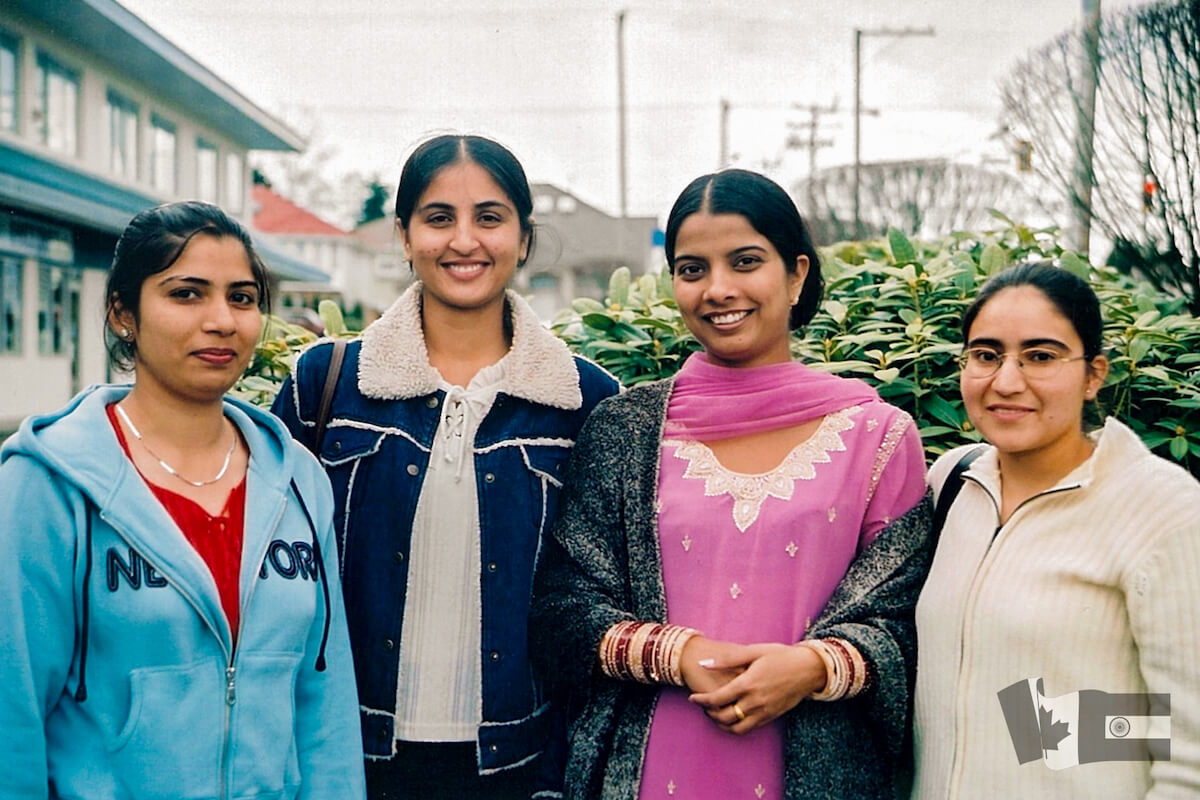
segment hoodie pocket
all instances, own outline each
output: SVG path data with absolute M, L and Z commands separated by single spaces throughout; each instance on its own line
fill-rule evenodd
M 138 800 L 169 800 L 211 798 L 218 793 L 222 735 L 224 726 L 223 681 L 221 664 L 214 660 L 189 665 L 137 669 L 130 674 L 130 706 L 123 726 L 109 747 L 113 771 L 119 782 Z

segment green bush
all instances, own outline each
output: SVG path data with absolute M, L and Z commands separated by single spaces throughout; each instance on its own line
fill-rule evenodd
M 264 328 L 254 356 L 242 377 L 232 390 L 235 396 L 264 407 L 271 405 L 284 380 L 290 374 L 300 353 L 321 337 L 307 329 L 288 322 L 274 315 L 264 317 Z M 322 300 L 318 311 L 328 336 L 351 338 L 358 335 L 356 331 L 348 329 L 339 306 L 331 300 Z
M 959 326 L 963 311 L 985 279 L 1015 262 L 1048 257 L 1092 282 L 1103 304 L 1112 370 L 1099 399 L 1102 410 L 1125 421 L 1160 455 L 1178 461 L 1200 477 L 1200 321 L 1185 312 L 1183 300 L 1163 297 L 1147 284 L 1134 282 L 1111 267 L 1094 267 L 1061 246 L 1055 229 L 1030 229 L 997 214 L 1001 228 L 985 233 L 958 233 L 937 242 L 915 242 L 893 229 L 886 239 L 835 244 L 822 250 L 825 299 L 808 328 L 793 340 L 793 354 L 813 367 L 870 382 L 884 398 L 908 411 L 916 421 L 931 459 L 960 443 L 981 438 L 966 418 L 959 393 L 956 357 L 961 349 Z M 699 345 L 682 324 L 666 272 L 632 278 L 627 268 L 614 271 L 605 302 L 579 298 L 555 318 L 551 329 L 573 349 L 613 372 L 627 386 L 670 376 Z M 297 352 L 318 337 L 273 318 L 252 365 L 235 391 L 253 401 L 267 406 L 294 362 Z M 352 336 L 335 304 L 325 301 L 320 312 L 331 335 Z
M 1149 285 L 1135 283 L 1111 267 L 1094 267 L 1062 247 L 1054 229 L 1030 229 L 997 215 L 1004 227 L 988 233 L 959 233 L 937 242 L 912 242 L 896 229 L 884 240 L 840 243 L 822 250 L 825 299 L 808 328 L 793 340 L 793 354 L 815 368 L 868 381 L 889 401 L 907 410 L 916 420 L 931 459 L 960 443 L 981 438 L 966 418 L 959 392 L 956 356 L 961 350 L 959 327 L 963 312 L 984 280 L 1011 264 L 1033 258 L 1056 258 L 1062 266 L 1090 280 L 1103 304 L 1112 370 L 1099 399 L 1102 410 L 1125 421 L 1157 452 L 1200 474 L 1200 322 L 1183 312 L 1183 301 L 1158 296 Z M 607 301 L 579 300 L 555 319 L 552 329 L 576 351 L 602 364 L 628 386 L 670 375 L 698 345 L 682 326 L 666 274 L 631 280 L 628 270 L 620 269 L 613 274 Z

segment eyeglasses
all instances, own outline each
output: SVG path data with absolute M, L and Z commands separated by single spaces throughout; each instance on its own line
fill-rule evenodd
M 985 378 L 993 376 L 998 372 L 1007 358 L 1015 355 L 1017 364 L 1026 377 L 1033 380 L 1048 379 L 1058 374 L 1065 363 L 1081 360 L 1087 360 L 1087 356 L 1067 357 L 1061 356 L 1057 351 L 1041 347 L 1030 347 L 1014 353 L 998 351 L 989 347 L 973 347 L 965 350 L 957 359 L 963 375 L 970 378 Z

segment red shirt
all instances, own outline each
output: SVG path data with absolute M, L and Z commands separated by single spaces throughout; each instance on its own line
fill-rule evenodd
M 208 567 L 214 579 L 231 632 L 235 640 L 239 624 L 239 579 L 244 529 L 244 514 L 246 483 L 245 476 L 230 492 L 219 516 L 211 516 L 198 504 L 188 498 L 157 485 L 142 475 L 143 479 Z M 129 445 L 115 413 L 115 404 L 109 404 L 106 409 L 111 424 L 126 455 L 131 457 Z

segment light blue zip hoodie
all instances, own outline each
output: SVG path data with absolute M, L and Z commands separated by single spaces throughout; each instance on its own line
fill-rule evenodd
M 330 487 L 321 468 L 272 415 L 229 398 L 224 413 L 236 424 L 250 447 L 240 585 L 241 618 L 236 650 L 211 573 L 123 453 L 104 410 L 127 393 L 129 387 L 103 386 L 84 391 L 59 413 L 27 419 L 0 451 L 0 748 L 5 798 L 60 798 L 64 800 L 267 800 L 299 798 L 356 800 L 364 796 L 358 707 L 332 534 Z

